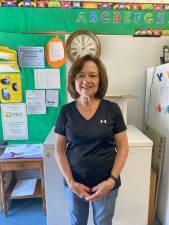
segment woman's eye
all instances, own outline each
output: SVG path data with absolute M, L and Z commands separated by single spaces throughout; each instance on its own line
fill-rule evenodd
M 95 74 L 90 74 L 90 76 L 94 78 L 98 76 Z
M 77 74 L 77 78 L 81 78 L 84 77 L 84 74 Z

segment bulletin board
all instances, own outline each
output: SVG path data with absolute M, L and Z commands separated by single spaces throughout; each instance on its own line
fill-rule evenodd
M 55 125 L 56 119 L 60 110 L 61 106 L 66 103 L 66 71 L 65 64 L 60 68 L 60 75 L 61 87 L 62 88 L 58 89 L 59 93 L 59 107 L 46 107 L 46 114 L 37 114 L 27 115 L 28 131 L 28 140 L 22 140 L 8 141 L 9 144 L 35 143 L 43 143 L 54 125 Z M 51 38 L 53 38 L 57 35 L 53 34 L 31 34 L 11 33 L 0 33 L 0 45 L 2 45 L 10 48 L 16 50 L 18 46 L 45 46 Z M 25 90 L 35 90 L 34 75 L 34 68 L 21 68 L 22 94 L 22 102 L 25 103 Z M 2 123 L 2 119 L 0 115 L 0 140 L 3 140 Z M 45 63 L 45 68 L 50 68 L 46 62 Z M 62 36 L 59 37 L 63 40 L 65 38 Z

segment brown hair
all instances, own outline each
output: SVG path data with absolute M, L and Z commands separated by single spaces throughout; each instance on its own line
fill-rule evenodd
M 89 55 L 85 55 L 78 60 L 73 63 L 69 71 L 68 76 L 68 90 L 71 96 L 75 99 L 79 97 L 79 95 L 75 88 L 75 82 L 76 76 L 82 69 L 84 65 L 87 61 L 91 61 L 95 63 L 98 69 L 99 73 L 99 85 L 97 93 L 95 95 L 96 98 L 102 98 L 105 96 L 108 86 L 108 82 L 107 73 L 105 67 L 99 58 L 98 58 L 94 56 Z

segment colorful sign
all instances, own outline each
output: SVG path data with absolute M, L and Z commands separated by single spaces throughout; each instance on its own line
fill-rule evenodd
M 28 14 L 25 18 L 25 10 L 17 7 L 10 9 L 4 7 L 0 9 L 1 18 L 0 23 L 0 30 L 4 32 L 65 32 L 72 32 L 83 29 L 91 31 L 97 34 L 104 34 L 133 35 L 137 29 L 146 29 L 157 30 L 159 29 L 163 31 L 162 35 L 168 35 L 169 25 L 169 12 L 166 10 L 112 10 L 103 9 L 105 10 L 97 9 L 78 9 L 44 8 L 29 8 Z M 29 22 L 29 26 L 26 26 L 28 20 Z
M 21 102 L 22 102 L 22 97 L 21 82 L 21 78 L 20 74 L 0 74 L 0 102 L 4 103 Z

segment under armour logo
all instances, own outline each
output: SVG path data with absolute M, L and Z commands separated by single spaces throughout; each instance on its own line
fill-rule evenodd
M 100 123 L 103 124 L 104 123 L 105 124 L 108 122 L 106 120 L 102 120 L 101 118 Z

